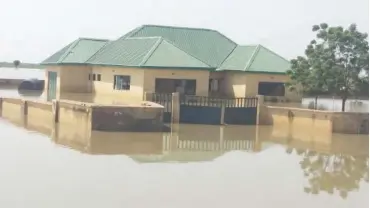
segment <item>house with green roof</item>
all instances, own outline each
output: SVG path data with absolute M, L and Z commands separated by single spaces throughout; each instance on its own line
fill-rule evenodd
M 46 66 L 47 77 L 46 82 L 48 99 L 58 98 L 63 92 L 70 93 L 90 93 L 123 96 L 129 96 L 136 99 L 142 99 L 145 92 L 171 93 L 176 92 L 204 96 L 215 96 L 242 97 L 251 96 L 259 94 L 281 96 L 291 96 L 285 92 L 284 83 L 289 80 L 286 72 L 290 67 L 290 62 L 262 45 L 239 45 L 218 31 L 210 29 L 177 27 L 153 25 L 143 25 L 132 30 L 115 40 L 80 38 L 74 41 L 53 54 L 41 63 Z

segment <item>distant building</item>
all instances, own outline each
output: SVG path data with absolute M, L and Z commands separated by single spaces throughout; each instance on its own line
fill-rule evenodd
M 289 79 L 286 73 L 290 66 L 289 61 L 261 45 L 239 45 L 216 30 L 205 29 L 148 25 L 144 25 L 131 31 L 114 41 L 88 38 L 80 38 L 66 46 L 45 60 L 41 64 L 46 66 L 46 80 L 48 99 L 57 98 L 63 92 L 104 94 L 134 97 L 138 99 L 142 99 L 144 92 L 150 92 L 169 93 L 177 91 L 181 93 L 206 96 L 210 95 L 238 97 L 252 96 L 258 94 L 294 97 L 295 95 L 286 91 L 283 84 Z

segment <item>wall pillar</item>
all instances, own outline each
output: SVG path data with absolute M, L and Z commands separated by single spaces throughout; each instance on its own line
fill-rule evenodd
M 53 100 L 52 102 L 52 106 L 53 120 L 52 122 L 54 123 L 58 123 L 59 121 L 59 101 L 57 100 Z
M 257 108 L 256 123 L 256 125 L 260 125 L 260 116 L 262 107 L 264 104 L 264 96 L 262 95 L 257 95 L 257 103 L 258 101 Z
M 171 123 L 173 123 L 178 124 L 180 120 L 180 94 L 177 92 L 173 93 L 172 94 L 172 101 L 171 118 Z
M 220 124 L 223 125 L 225 124 L 224 120 L 225 116 L 225 106 L 223 102 L 221 109 L 221 113 Z
M 23 116 L 27 116 L 28 112 L 28 104 L 26 100 L 22 100 L 21 105 L 21 115 Z
M 143 101 L 153 101 L 152 98 L 153 93 L 149 92 L 144 92 L 143 95 Z
M 25 100 L 21 100 L 21 121 L 23 125 L 23 127 L 26 127 L 27 125 L 28 119 L 27 121 L 28 117 L 28 102 Z

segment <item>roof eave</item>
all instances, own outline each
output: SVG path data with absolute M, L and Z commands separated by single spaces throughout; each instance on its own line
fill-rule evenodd
M 68 65 L 68 66 L 72 65 L 83 66 L 96 66 L 115 67 L 121 67 L 140 68 L 159 69 L 165 69 L 192 70 L 203 70 L 212 71 L 216 70 L 216 68 L 204 67 L 197 67 L 177 66 L 147 66 L 127 65 L 113 64 L 93 63 L 40 63 L 40 65 L 49 66 L 64 66 Z
M 278 72 L 262 71 L 246 71 L 242 70 L 230 69 L 216 69 L 216 71 L 232 72 L 242 73 L 257 74 L 271 74 L 280 75 L 284 75 L 287 73 L 285 72 Z

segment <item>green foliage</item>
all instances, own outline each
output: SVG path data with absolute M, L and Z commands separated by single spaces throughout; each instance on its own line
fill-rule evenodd
M 316 38 L 310 42 L 305 51 L 305 57 L 300 56 L 295 59 L 291 60 L 291 69 L 288 73 L 292 81 L 287 84 L 289 89 L 294 90 L 300 89 L 304 95 L 312 95 L 316 96 L 324 94 L 336 95 L 341 97 L 344 104 L 346 99 L 350 96 L 364 95 L 368 90 L 369 56 L 368 49 L 368 34 L 359 32 L 355 24 L 351 24 L 346 30 L 339 26 L 335 27 L 331 27 L 325 23 L 312 26 L 312 31 L 316 33 Z M 343 104 L 342 109 L 344 112 L 344 106 Z
M 21 62 L 18 60 L 14 60 L 13 63 L 16 69 L 17 67 L 18 69 L 18 65 L 19 66 Z

